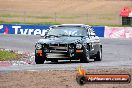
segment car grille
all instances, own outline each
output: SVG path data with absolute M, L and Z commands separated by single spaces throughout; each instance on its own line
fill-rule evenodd
M 68 45 L 66 44 L 50 44 L 44 47 L 48 50 L 46 51 L 53 52 L 67 52 L 68 50 Z

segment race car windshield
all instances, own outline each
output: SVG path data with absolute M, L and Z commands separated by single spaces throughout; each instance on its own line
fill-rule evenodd
M 82 27 L 57 27 L 55 28 L 54 28 L 48 31 L 47 36 L 79 36 L 77 37 L 82 36 L 86 36 L 87 35 L 87 31 Z

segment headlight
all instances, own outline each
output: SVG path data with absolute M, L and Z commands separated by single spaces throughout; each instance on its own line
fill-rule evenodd
M 42 47 L 42 45 L 40 44 L 36 44 L 36 49 L 41 49 Z
M 83 48 L 82 47 L 82 44 L 76 44 L 76 48 L 79 49 Z

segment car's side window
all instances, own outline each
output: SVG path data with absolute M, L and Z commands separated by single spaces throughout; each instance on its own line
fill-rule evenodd
M 89 31 L 89 27 L 86 27 L 87 31 L 87 35 L 89 38 L 90 34 Z

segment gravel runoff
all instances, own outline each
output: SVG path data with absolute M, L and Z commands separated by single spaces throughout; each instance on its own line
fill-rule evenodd
M 0 73 L 0 88 L 132 88 L 132 82 L 124 84 L 111 84 L 113 83 L 107 84 L 108 83 L 102 84 L 104 83 L 96 84 L 92 84 L 94 83 L 89 84 L 85 84 L 82 86 L 78 85 L 76 81 L 76 77 L 77 71 L 12 71 L 14 72 L 10 72 Z M 86 71 L 90 74 L 128 74 L 132 75 L 132 68 L 114 68 L 112 69 L 100 69 L 92 70 L 88 70 Z

